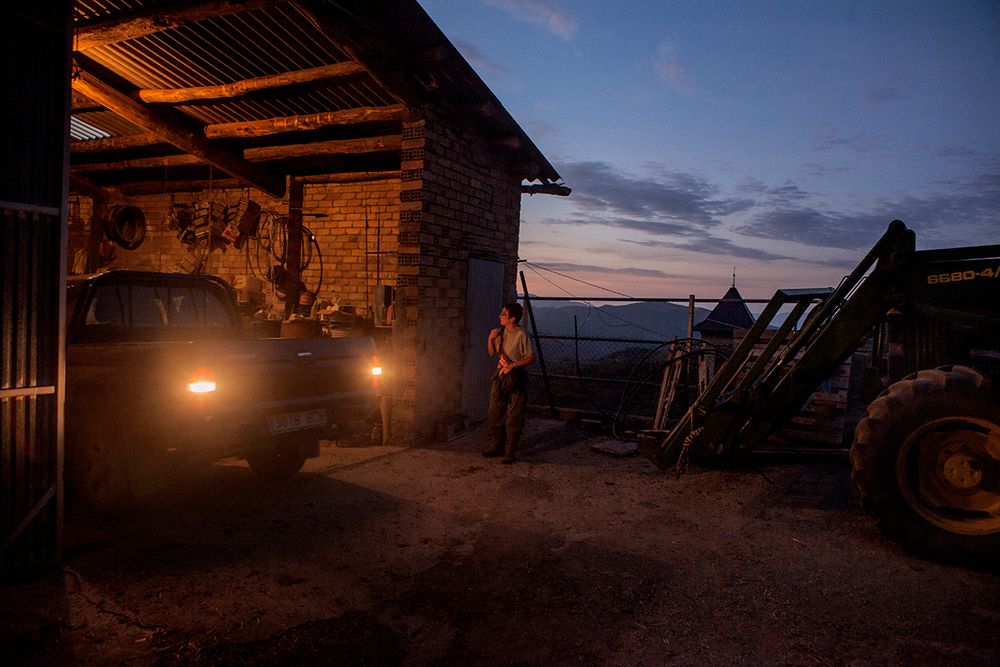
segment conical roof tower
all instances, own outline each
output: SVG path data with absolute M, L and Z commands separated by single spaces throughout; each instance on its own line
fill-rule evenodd
M 694 330 L 700 333 L 731 333 L 737 329 L 749 329 L 754 323 L 754 318 L 747 306 L 742 296 L 735 285 L 735 269 L 734 271 L 732 285 L 721 300 L 703 321 L 694 326 Z

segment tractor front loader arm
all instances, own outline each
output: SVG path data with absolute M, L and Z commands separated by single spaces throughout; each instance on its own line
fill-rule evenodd
M 914 234 L 899 220 L 891 222 L 886 232 L 849 276 L 835 289 L 779 290 L 715 377 L 682 418 L 663 439 L 641 443 L 641 452 L 665 470 L 692 449 L 700 458 L 719 459 L 754 448 L 798 412 L 818 385 L 839 366 L 878 325 L 900 289 L 900 262 L 915 250 Z M 776 330 L 770 326 L 782 307 L 791 304 L 793 310 Z M 798 331 L 794 327 L 810 304 L 815 304 Z M 764 343 L 765 334 L 771 334 L 769 342 Z

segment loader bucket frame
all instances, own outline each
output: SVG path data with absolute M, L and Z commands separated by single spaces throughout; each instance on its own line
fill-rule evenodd
M 685 459 L 690 449 L 703 458 L 722 459 L 757 446 L 798 412 L 818 385 L 854 352 L 867 335 L 878 333 L 887 308 L 886 296 L 892 287 L 898 263 L 915 250 L 915 235 L 900 221 L 893 221 L 879 241 L 837 288 L 778 289 L 750 330 L 704 390 L 674 427 L 662 438 L 646 438 L 640 445 L 640 451 L 663 470 Z M 770 328 L 781 308 L 791 304 L 793 310 L 775 330 Z M 759 356 L 751 353 L 769 332 L 774 332 Z M 794 328 L 812 304 L 800 329 Z

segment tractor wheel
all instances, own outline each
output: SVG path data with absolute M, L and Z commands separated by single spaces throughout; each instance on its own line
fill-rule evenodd
M 297 452 L 272 447 L 260 450 L 247 455 L 247 460 L 251 468 L 258 476 L 267 481 L 279 481 L 290 477 L 298 472 L 304 465 L 306 458 Z
M 1000 552 L 1000 408 L 985 376 L 966 366 L 949 366 L 923 371 L 893 384 L 872 402 L 857 427 L 851 454 L 854 481 L 866 509 L 879 519 L 883 531 L 914 552 L 938 561 L 977 566 L 995 566 Z

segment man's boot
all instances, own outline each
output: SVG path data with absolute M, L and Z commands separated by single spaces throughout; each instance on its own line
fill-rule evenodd
M 484 457 L 494 457 L 503 455 L 505 453 L 506 429 L 504 425 L 499 426 L 491 426 L 491 434 L 493 443 L 491 447 L 481 452 Z
M 520 431 L 511 431 L 507 433 L 505 446 L 504 457 L 501 462 L 504 464 L 512 464 L 516 461 L 515 453 L 521 433 Z

